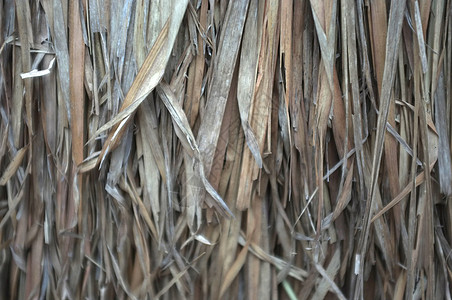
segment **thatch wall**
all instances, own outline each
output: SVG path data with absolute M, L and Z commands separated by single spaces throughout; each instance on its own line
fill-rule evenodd
M 175 0 L 161 1 L 139 0 L 2 0 L 0 10 L 0 299 L 451 299 L 452 267 L 452 201 L 451 140 L 452 2 L 448 0 L 405 1 L 353 0 L 271 0 L 261 1 Z

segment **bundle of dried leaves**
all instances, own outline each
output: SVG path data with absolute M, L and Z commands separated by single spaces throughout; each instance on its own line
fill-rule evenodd
M 222 1 L 78 0 L 2 0 L 0 10 L 0 299 L 353 299 L 451 299 L 452 267 L 452 201 L 451 142 L 452 0 L 355 1 L 259 0 Z

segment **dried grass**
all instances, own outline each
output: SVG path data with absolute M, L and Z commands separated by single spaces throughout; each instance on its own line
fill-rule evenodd
M 239 1 L 177 0 L 165 1 L 133 0 L 48 1 L 0 1 L 0 299 L 451 299 L 452 265 L 452 185 L 451 138 L 452 4 L 451 0 L 367 1 L 244 0 Z

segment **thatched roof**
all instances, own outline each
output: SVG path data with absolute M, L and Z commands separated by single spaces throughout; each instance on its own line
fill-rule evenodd
M 159 1 L 140 0 L 38 1 L 0 1 L 0 299 L 272 299 L 450 299 L 452 224 L 451 122 L 452 1 L 367 1 L 245 0 L 235 1 L 181 0 Z

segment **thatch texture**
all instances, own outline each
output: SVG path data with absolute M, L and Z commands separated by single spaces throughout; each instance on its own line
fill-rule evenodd
M 427 299 L 451 299 L 452 267 L 452 200 L 451 141 L 452 1 L 309 0 L 242 0 L 238 1 L 188 0 L 151 1 L 147 0 L 1 0 L 0 7 L 0 299 Z

